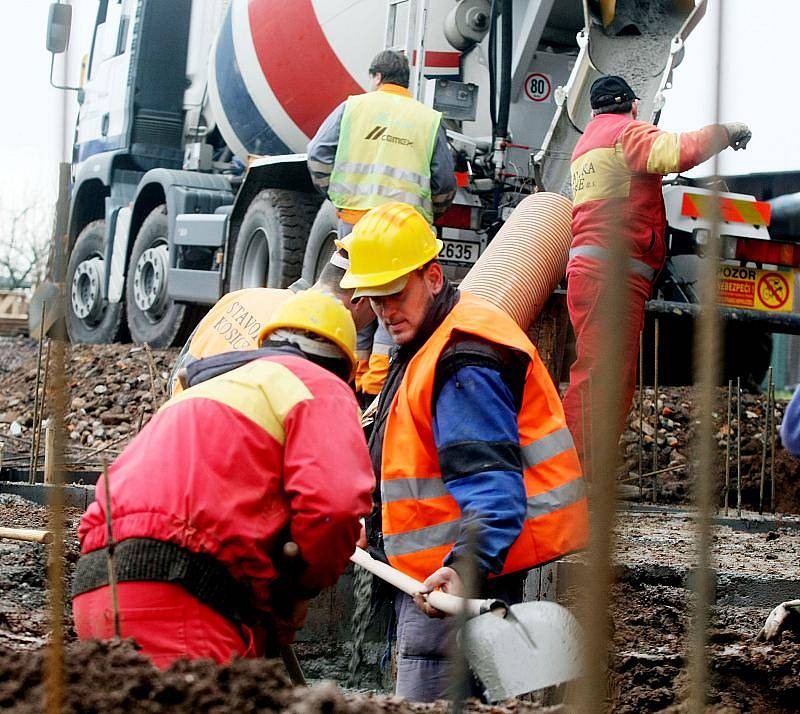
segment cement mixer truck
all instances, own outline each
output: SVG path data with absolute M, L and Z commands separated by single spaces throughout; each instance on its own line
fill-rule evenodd
M 180 342 L 203 309 L 228 291 L 253 286 L 285 287 L 301 276 L 312 281 L 333 248 L 333 207 L 314 191 L 302 152 L 322 121 L 346 96 L 367 90 L 369 60 L 384 47 L 402 50 L 412 60 L 411 92 L 443 113 L 461 187 L 452 208 L 436 222 L 445 247 L 441 258 L 455 280 L 465 275 L 519 201 L 539 188 L 569 195 L 569 155 L 589 117 L 588 88 L 600 73 L 626 74 L 641 98 L 640 117 L 657 120 L 688 36 L 705 13 L 705 0 L 417 0 L 98 0 L 92 41 L 84 61 L 84 79 L 76 92 L 80 106 L 75 136 L 67 229 L 69 258 L 65 279 L 68 331 L 73 341 L 97 343 L 127 338 L 161 347 Z M 676 184 L 666 189 L 675 251 L 695 255 L 710 225 L 705 189 Z M 749 259 L 737 246 L 768 241 L 767 218 L 759 206 L 756 220 L 725 223 L 734 261 Z M 51 7 L 47 42 L 50 52 L 64 52 L 70 36 L 70 6 L 58 2 Z M 670 301 L 692 302 L 690 275 L 673 270 Z M 731 201 L 756 205 L 751 197 L 730 197 Z

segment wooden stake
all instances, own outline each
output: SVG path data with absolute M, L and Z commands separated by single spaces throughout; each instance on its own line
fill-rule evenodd
M 44 484 L 52 484 L 56 482 L 55 473 L 55 429 L 52 425 L 49 419 L 45 429 L 45 443 L 44 466 Z

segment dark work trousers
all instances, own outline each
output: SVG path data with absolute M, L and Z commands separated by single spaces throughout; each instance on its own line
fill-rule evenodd
M 397 617 L 397 655 L 396 694 L 412 701 L 427 702 L 452 697 L 453 673 L 451 658 L 456 645 L 456 618 L 448 617 L 441 619 L 430 618 L 417 607 L 411 597 L 399 591 L 395 598 L 395 609 Z M 516 573 L 490 580 L 487 586 L 487 597 L 500 599 L 509 604 L 522 602 L 524 581 L 527 573 Z M 480 696 L 482 692 L 477 682 L 472 681 L 470 696 Z

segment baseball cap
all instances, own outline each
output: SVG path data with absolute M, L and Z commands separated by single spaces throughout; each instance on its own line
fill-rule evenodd
M 615 104 L 621 104 L 638 98 L 634 91 L 622 77 L 611 75 L 599 77 L 592 85 L 590 91 L 590 104 L 592 109 L 596 109 Z

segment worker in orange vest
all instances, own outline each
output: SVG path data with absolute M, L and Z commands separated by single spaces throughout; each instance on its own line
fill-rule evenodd
M 638 98 L 626 81 L 619 76 L 604 76 L 594 82 L 589 93 L 593 116 L 572 153 L 573 237 L 567 270 L 567 303 L 576 338 L 576 361 L 571 365 L 569 386 L 564 397 L 564 408 L 569 426 L 580 454 L 584 458 L 583 424 L 588 422 L 586 413 L 593 400 L 588 391 L 592 369 L 597 363 L 604 330 L 598 313 L 611 242 L 622 240 L 629 257 L 625 315 L 617 316 L 624 352 L 619 429 L 621 433 L 635 387 L 639 336 L 643 326 L 645 305 L 657 276 L 664 264 L 666 252 L 664 237 L 666 218 L 661 189 L 662 175 L 687 170 L 728 147 L 745 148 L 751 135 L 747 125 L 740 123 L 711 125 L 697 131 L 675 134 L 662 131 L 649 122 L 637 121 Z
M 461 595 L 463 573 L 475 571 L 479 594 L 520 602 L 526 570 L 585 546 L 587 534 L 587 507 L 579 460 L 567 428 L 559 396 L 532 342 L 508 315 L 484 299 L 456 289 L 445 277 L 437 258 L 443 244 L 428 223 L 408 204 L 389 203 L 368 212 L 343 242 L 352 260 L 341 287 L 354 290 L 353 299 L 367 298 L 396 344 L 368 446 L 378 485 L 366 530 L 371 553 L 432 588 Z M 428 604 L 422 592 L 414 600 L 401 593 L 394 602 L 398 617 L 397 694 L 418 701 L 432 701 L 445 695 L 450 676 L 447 639 L 453 628 Z
M 308 289 L 329 293 L 335 297 L 349 310 L 358 330 L 374 320 L 374 316 L 367 301 L 351 303 L 352 291 L 341 288 L 339 282 L 350 262 L 343 251 L 335 251 L 312 287 L 302 279 L 285 289 L 261 288 L 247 288 L 226 294 L 214 305 L 198 324 L 184 346 L 175 363 L 169 380 L 171 394 L 175 395 L 183 389 L 181 378 L 189 365 L 200 359 L 227 352 L 257 349 L 260 330 L 271 318 L 277 309 L 295 293 Z

